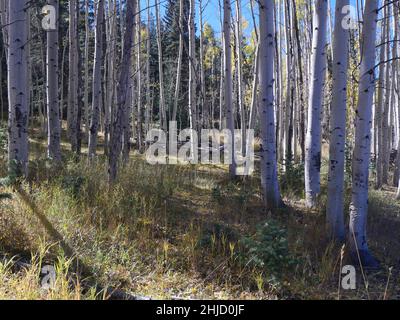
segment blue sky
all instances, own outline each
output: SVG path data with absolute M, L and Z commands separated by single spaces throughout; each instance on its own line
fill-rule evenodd
M 215 31 L 217 37 L 220 32 L 219 7 L 218 0 L 202 0 L 203 6 L 206 5 L 203 15 L 203 22 L 211 25 Z M 253 29 L 253 25 L 250 8 L 250 0 L 241 0 L 241 6 L 243 18 L 249 22 L 248 27 L 243 33 L 248 36 Z M 165 14 L 164 13 L 164 7 L 166 4 L 166 0 L 159 0 L 161 4 L 161 15 Z M 196 13 L 197 13 L 196 20 L 197 25 L 198 23 L 198 19 L 199 5 L 198 0 L 195 0 L 197 8 Z M 332 13 L 334 16 L 334 11 L 336 0 L 330 0 L 331 2 Z M 147 7 L 147 0 L 142 0 L 142 8 Z M 258 6 L 257 3 L 254 7 L 256 15 L 256 20 L 258 20 L 257 8 Z M 234 15 L 235 5 L 235 0 L 232 0 L 232 9 Z M 351 5 L 355 5 L 356 0 L 350 0 Z M 150 0 L 150 5 L 154 4 L 155 0 Z M 223 0 L 220 1 L 223 3 Z M 154 11 L 154 7 L 152 10 Z

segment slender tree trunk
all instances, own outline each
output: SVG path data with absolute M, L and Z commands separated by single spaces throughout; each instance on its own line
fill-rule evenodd
M 3 39 L 4 48 L 6 56 L 6 60 L 8 60 L 8 49 L 9 43 L 8 34 L 8 30 L 7 26 L 9 25 L 9 1 L 7 0 L 4 0 L 0 1 L 0 19 L 1 25 L 5 27 L 1 28 L 2 29 Z
M 282 201 L 279 190 L 278 181 L 276 151 L 276 137 L 274 103 L 274 60 L 275 50 L 274 11 L 274 0 L 259 0 L 260 8 L 260 75 L 260 100 L 259 109 L 261 129 L 262 144 L 260 166 L 261 164 L 261 182 L 264 193 L 264 199 L 266 206 L 270 209 L 280 206 Z
M 220 91 L 219 98 L 220 96 L 219 103 L 219 128 L 220 130 L 225 127 L 225 123 L 224 125 L 225 119 L 224 105 L 225 103 L 224 98 L 225 78 L 224 80 L 225 75 L 224 73 L 225 69 L 224 62 L 225 64 L 225 59 L 223 56 L 224 52 L 221 52 L 220 63 Z M 218 0 L 219 7 L 220 27 L 222 31 L 223 29 L 223 19 L 222 15 L 221 0 Z M 224 32 L 221 32 L 221 44 L 224 49 L 225 47 Z
M 56 30 L 47 30 L 47 84 L 47 100 L 48 132 L 48 157 L 57 161 L 61 161 L 61 155 L 60 142 L 61 136 L 60 117 L 59 112 L 60 110 L 58 92 L 59 74 L 58 63 L 59 41 L 58 37 L 59 15 L 59 5 L 58 0 L 49 0 L 49 4 L 56 8 Z
M 313 34 L 311 74 L 311 78 L 308 111 L 308 121 L 306 141 L 305 174 L 305 181 L 306 203 L 307 207 L 314 207 L 316 204 L 316 198 L 320 191 L 320 178 L 321 156 L 321 127 L 322 107 L 323 91 L 325 78 L 326 64 L 326 40 L 327 18 L 327 0 L 316 0 L 316 5 L 314 10 L 313 25 Z
M 140 0 L 138 0 L 137 7 L 137 23 L 136 27 L 137 39 L 137 57 L 136 55 L 137 61 L 137 73 L 136 77 L 137 81 L 137 141 L 136 139 L 137 145 L 137 150 L 141 153 L 143 150 L 143 121 L 142 98 L 142 77 L 141 54 L 142 43 L 141 32 L 142 31 L 141 24 L 141 13 Z
M 150 113 L 152 104 L 151 101 L 151 71 L 150 66 L 151 50 L 150 27 L 151 18 L 150 11 L 150 0 L 147 0 L 147 17 L 146 32 L 147 36 L 146 43 L 146 55 L 147 53 L 146 62 L 146 82 L 147 80 L 146 87 L 146 100 L 145 123 L 145 133 L 147 136 L 147 133 L 150 129 Z M 176 112 L 175 114 L 175 118 L 172 119 L 176 119 Z
M 284 6 L 285 28 L 286 50 L 286 85 L 285 102 L 285 106 L 283 118 L 283 124 L 282 128 L 284 131 L 283 135 L 284 137 L 283 154 L 284 168 L 287 170 L 291 163 L 293 155 L 293 151 L 291 147 L 292 134 L 293 130 L 292 116 L 293 108 L 293 94 L 292 89 L 294 84 L 293 81 L 293 53 L 291 37 L 291 24 L 292 22 L 290 18 L 290 1 L 286 0 Z
M 368 247 L 366 231 L 368 207 L 368 184 L 371 142 L 371 131 L 372 109 L 373 100 L 375 85 L 375 77 L 374 73 L 375 61 L 375 47 L 377 23 L 377 0 L 366 0 L 364 12 L 363 24 L 362 45 L 361 51 L 362 53 L 360 71 L 360 77 L 358 93 L 358 102 L 355 120 L 355 145 L 353 154 L 352 171 L 352 200 L 350 208 L 349 238 L 354 259 L 357 261 L 359 256 L 363 266 L 376 266 L 378 262 L 370 255 Z
M 117 87 L 117 108 L 113 125 L 112 136 L 110 145 L 109 164 L 109 180 L 111 184 L 115 180 L 117 175 L 117 164 L 122 148 L 122 136 L 125 129 L 124 126 L 125 124 L 124 117 L 127 117 L 127 98 L 129 86 L 129 75 L 130 77 L 132 51 L 134 36 L 134 29 L 136 6 L 136 0 L 127 0 L 126 23 L 126 30 L 124 34 L 124 40 L 123 53 L 121 65 L 126 67 L 120 69 L 119 79 Z
M 189 99 L 189 107 L 188 105 L 189 113 L 190 129 L 197 130 L 198 126 L 198 120 L 196 110 L 196 74 L 195 39 L 195 0 L 190 0 L 190 8 L 188 25 L 189 33 Z M 191 157 L 194 157 L 196 153 L 194 148 L 197 148 L 196 142 L 192 134 L 190 138 L 191 146 Z
M 79 108 L 78 94 L 79 90 L 79 69 L 78 34 L 78 0 L 71 0 L 69 3 L 69 24 L 70 22 L 69 31 L 69 84 L 68 115 L 68 130 L 71 143 L 71 148 L 73 152 L 78 152 L 78 137 L 80 129 L 77 129 Z
M 8 56 L 8 48 L 9 44 L 8 39 L 8 31 L 7 33 L 8 28 L 6 26 L 8 26 L 8 16 L 9 8 L 8 10 L 9 1 L 0 1 L 0 25 L 5 26 L 3 27 L 1 28 L 3 39 L 3 50 L 5 50 L 1 52 L 1 60 L 2 62 L 4 56 L 7 64 Z M 1 119 L 3 122 L 6 113 L 4 100 L 3 99 L 3 91 L 0 92 L 1 110 Z M 1 75 L 0 80 L 1 82 L 3 78 L 2 73 L 2 68 L 0 68 L 1 69 L 0 73 Z
M 347 95 L 348 52 L 349 35 L 349 31 L 342 27 L 342 22 L 345 16 L 342 12 L 343 7 L 349 5 L 349 0 L 336 0 L 333 48 L 333 81 L 330 126 L 329 163 L 328 193 L 327 208 L 327 227 L 329 236 L 340 241 L 344 240 L 345 235 L 343 214 L 344 204 L 344 174 L 346 127 Z
M 107 32 L 107 51 L 108 55 L 107 60 L 107 104 L 105 107 L 105 126 L 104 124 L 105 129 L 104 136 L 105 136 L 104 149 L 106 155 L 108 155 L 110 147 L 108 142 L 111 140 L 112 132 L 112 122 L 114 118 L 114 106 L 116 98 L 116 87 L 115 83 L 117 79 L 115 67 L 116 63 L 116 49 L 117 27 L 117 6 L 116 1 L 118 0 L 114 0 L 109 2 L 108 13 L 108 28 L 109 32 Z
M 207 101 L 206 96 L 206 90 L 204 60 L 204 43 L 203 20 L 203 9 L 202 0 L 199 0 L 199 23 L 200 33 L 199 52 L 199 56 L 200 64 L 199 62 L 200 72 L 200 96 L 202 115 L 202 120 L 203 120 L 202 124 L 207 127 L 208 121 L 208 114 L 209 114 Z
M 85 132 L 88 137 L 89 133 L 89 60 L 89 31 L 90 33 L 89 26 L 89 0 L 85 0 L 85 45 L 84 49 L 85 63 L 85 67 L 84 90 L 84 101 L 85 123 Z M 98 10 L 96 14 L 98 15 Z
M 8 77 L 7 81 L 8 85 L 9 113 L 8 128 L 9 138 L 8 149 L 9 169 L 10 173 L 27 176 L 28 172 L 28 118 L 29 98 L 27 57 L 28 29 L 29 22 L 27 12 L 28 0 L 9 0 L 8 7 L 8 19 L 9 23 L 7 28 L 8 44 L 8 63 L 7 67 Z
M 297 16 L 297 8 L 296 3 L 297 2 L 293 1 L 293 14 L 296 43 L 297 53 L 298 76 L 299 84 L 299 93 L 300 97 L 299 106 L 299 142 L 301 150 L 301 159 L 303 163 L 305 160 L 305 119 L 304 100 L 305 102 L 304 95 L 304 84 L 303 65 L 302 52 L 300 38 L 299 24 Z
M 378 95 L 377 100 L 375 107 L 375 128 L 377 132 L 376 151 L 376 177 L 375 188 L 378 189 L 382 187 L 383 181 L 383 160 L 384 156 L 383 152 L 383 114 L 384 104 L 385 94 L 384 96 L 385 88 L 385 70 L 386 66 L 384 62 L 379 65 Z M 381 37 L 381 41 L 382 45 L 380 49 L 380 61 L 385 61 L 386 57 L 385 43 L 386 33 L 386 19 L 382 20 Z
M 390 145 L 389 124 L 390 100 L 391 93 L 390 86 L 390 75 L 391 69 L 389 64 L 387 64 L 385 69 L 385 102 L 383 107 L 382 120 L 382 184 L 388 184 L 389 162 L 390 154 L 390 150 L 389 143 Z M 386 50 L 386 59 L 389 60 L 390 58 L 390 21 L 391 13 L 389 0 L 387 0 L 385 9 L 386 23 L 386 39 L 387 45 L 385 46 Z
M 60 119 L 61 123 L 60 125 L 62 128 L 62 123 L 64 111 L 64 79 L 65 77 L 64 72 L 65 60 L 68 44 L 68 40 L 67 37 L 64 41 L 63 48 L 61 63 L 60 80 L 60 102 L 59 107 L 60 105 L 60 112 L 59 110 L 60 115 Z M 69 32 L 70 31 L 67 31 L 67 35 Z
M 165 102 L 164 80 L 163 69 L 163 56 L 161 36 L 161 24 L 159 12 L 159 0 L 155 0 L 156 18 L 158 52 L 159 60 L 158 58 L 159 70 L 159 86 L 160 96 L 159 109 L 161 121 L 161 127 L 166 131 L 168 126 L 167 122 L 167 118 Z
M 104 11 L 104 0 L 98 0 L 96 21 L 95 36 L 95 50 L 94 59 L 92 93 L 93 96 L 92 101 L 91 120 L 90 124 L 89 141 L 89 149 L 88 154 L 90 159 L 96 155 L 97 143 L 97 139 L 102 99 L 102 78 L 101 69 L 103 57 L 102 51 L 103 49 L 103 36 L 102 29 L 103 31 Z
M 235 178 L 236 174 L 235 152 L 234 133 L 234 119 L 232 103 L 232 69 L 231 62 L 232 64 L 231 42 L 230 44 L 231 36 L 231 5 L 230 0 L 224 0 L 224 17 L 223 22 L 224 44 L 224 66 L 225 70 L 224 75 L 224 90 L 224 97 L 226 114 L 227 128 L 230 132 L 232 139 L 231 150 L 231 163 L 229 166 L 229 173 L 231 178 Z
M 397 114 L 396 121 L 395 125 L 397 126 L 397 149 L 396 168 L 394 176 L 394 184 L 397 188 L 396 200 L 400 200 L 400 97 L 397 93 Z M 394 5 L 394 17 L 393 21 L 394 27 L 394 32 L 395 32 L 393 52 L 394 58 L 398 59 L 400 55 L 398 42 L 400 33 L 399 22 L 399 13 L 400 15 L 399 5 Z M 394 61 L 393 80 L 395 84 L 397 81 L 397 90 L 400 90 L 400 69 L 399 71 L 400 64 L 398 60 Z
M 240 116 L 241 132 L 242 136 L 242 140 L 241 152 L 243 156 L 246 151 L 246 116 L 244 100 L 243 76 L 242 73 L 243 66 L 242 57 L 242 25 L 241 0 L 236 0 L 236 46 L 237 64 L 238 68 L 237 68 L 238 100 Z

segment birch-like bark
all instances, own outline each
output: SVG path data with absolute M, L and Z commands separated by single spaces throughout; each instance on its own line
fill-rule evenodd
M 389 64 L 387 63 L 385 73 L 385 102 L 383 107 L 382 120 L 382 178 L 382 184 L 388 184 L 389 163 L 390 149 L 389 121 L 390 103 L 391 102 L 390 95 L 391 97 L 390 82 L 391 82 L 390 75 L 391 69 Z M 391 35 L 390 26 L 390 21 L 391 13 L 389 0 L 387 0 L 385 8 L 386 23 L 386 39 L 387 45 L 385 46 L 386 50 L 386 59 L 389 60 L 390 58 L 390 33 Z
M 63 44 L 63 48 L 61 60 L 60 82 L 60 104 L 59 102 L 60 109 L 59 114 L 60 112 L 60 121 L 64 120 L 63 119 L 64 107 L 64 80 L 65 76 L 64 74 L 65 66 L 66 56 L 68 45 L 68 40 L 67 36 L 64 40 Z M 67 35 L 69 33 L 68 29 L 67 31 Z
M 231 5 L 230 0 L 224 0 L 224 7 L 223 5 L 224 13 L 223 23 L 224 43 L 224 66 L 225 70 L 224 75 L 224 96 L 225 108 L 226 116 L 227 128 L 230 132 L 232 138 L 231 153 L 231 163 L 229 166 L 229 173 L 231 178 L 235 178 L 236 174 L 235 152 L 234 133 L 234 119 L 232 103 L 232 69 L 231 34 Z
M 0 1 L 0 26 L 5 26 L 1 28 L 2 36 L 3 36 L 2 51 L 0 54 L 0 61 L 2 61 L 4 56 L 5 58 L 7 63 L 8 56 L 7 58 L 8 52 L 8 40 L 7 29 L 8 21 L 8 1 Z M 5 115 L 5 105 L 2 94 L 0 94 L 1 115 L 1 119 L 3 122 Z M 3 71 L 1 67 L 0 69 L 0 82 L 2 78 L 3 80 Z
M 203 11 L 204 9 L 202 4 L 202 0 L 199 0 L 199 28 L 200 26 L 199 56 L 200 64 L 199 62 L 200 74 L 200 102 L 202 113 L 202 124 L 208 129 L 208 122 L 209 112 L 208 105 L 206 97 L 206 85 L 205 81 L 204 58 L 204 38 L 203 27 L 204 29 L 203 22 Z
M 155 0 L 156 22 L 157 43 L 158 47 L 158 54 L 159 76 L 159 90 L 160 94 L 159 109 L 161 122 L 161 126 L 165 132 L 168 126 L 167 122 L 167 118 L 165 102 L 165 90 L 164 85 L 163 62 L 163 55 L 161 35 L 161 24 L 159 12 L 159 0 Z
M 147 16 L 146 33 L 147 37 L 146 42 L 146 56 L 147 54 L 146 61 L 146 99 L 145 122 L 145 135 L 147 135 L 147 133 L 150 129 L 150 120 L 151 122 L 150 116 L 152 103 L 151 100 L 151 75 L 150 62 L 151 50 L 150 27 L 151 18 L 150 11 L 150 0 L 147 0 Z
M 68 105 L 68 130 L 72 151 L 75 152 L 78 150 L 78 130 L 77 126 L 78 120 L 78 92 L 79 72 L 78 33 L 78 0 L 70 0 L 69 6 L 69 82 Z
M 137 146 L 137 150 L 142 153 L 143 149 L 143 121 L 142 98 L 142 77 L 141 54 L 142 43 L 141 32 L 141 13 L 140 0 L 138 0 L 137 5 L 137 24 L 136 22 L 137 44 L 136 46 L 137 50 L 137 72 L 136 76 L 137 84 L 137 141 L 136 139 Z
M 224 99 L 225 81 L 224 76 L 225 78 L 224 72 L 225 68 L 224 64 L 225 60 L 223 56 L 224 52 L 222 51 L 221 50 L 220 65 L 220 77 L 219 108 L 219 129 L 225 128 L 225 115 L 224 106 L 225 102 Z M 220 25 L 221 30 L 223 30 L 223 15 L 221 5 L 221 0 L 218 0 Z M 225 48 L 224 39 L 224 32 L 221 32 L 221 44 L 223 48 Z
M 316 0 L 313 19 L 313 36 L 311 66 L 310 87 L 308 111 L 308 120 L 306 140 L 305 173 L 305 181 L 306 203 L 307 207 L 314 207 L 316 204 L 316 198 L 320 191 L 321 146 L 321 127 L 322 109 L 323 91 L 325 79 L 326 63 L 326 46 L 327 12 L 327 0 Z
M 89 26 L 89 0 L 85 0 L 85 34 L 84 57 L 85 64 L 84 69 L 85 73 L 84 84 L 84 102 L 85 124 L 85 132 L 88 137 L 89 133 L 89 60 L 89 36 L 90 38 L 89 31 L 90 33 Z M 98 11 L 94 14 L 98 15 Z
M 198 126 L 196 114 L 196 69 L 195 34 L 195 0 L 190 0 L 190 6 L 188 26 L 189 32 L 189 98 L 188 96 L 189 104 L 188 108 L 189 112 L 190 129 L 192 129 L 191 134 L 190 140 L 191 144 L 191 157 L 196 155 L 195 148 L 197 148 L 196 142 L 193 135 L 193 130 L 197 130 Z
M 352 199 L 350 207 L 349 239 L 354 259 L 357 261 L 359 255 L 362 265 L 367 266 L 377 266 L 376 260 L 370 255 L 367 243 L 367 237 L 366 233 L 368 206 L 368 184 L 371 142 L 372 107 L 375 85 L 375 47 L 377 23 L 377 0 L 366 0 L 363 21 L 364 21 L 362 39 L 360 75 L 358 94 L 358 102 L 355 119 L 355 144 L 352 163 Z
M 241 153 L 244 155 L 246 151 L 246 117 L 244 101 L 244 92 L 243 83 L 242 64 L 243 66 L 242 57 L 242 25 L 241 0 L 236 0 L 236 48 L 237 62 L 238 70 L 237 68 L 238 100 L 240 116 L 240 120 L 242 139 Z
M 400 98 L 397 94 L 397 116 L 396 120 L 397 132 L 397 151 L 396 168 L 396 172 L 394 176 L 395 181 L 394 182 L 395 186 L 397 182 L 397 188 L 396 199 L 400 201 Z M 394 58 L 398 59 L 400 55 L 398 42 L 400 34 L 399 19 L 399 15 L 400 13 L 399 6 L 394 5 L 394 18 L 393 20 L 395 36 L 394 39 L 394 45 L 393 49 L 394 54 Z M 399 89 L 400 83 L 400 69 L 399 71 L 400 64 L 398 60 L 394 60 L 394 68 L 395 68 L 393 76 L 395 84 L 397 82 L 397 89 Z
M 8 48 L 9 44 L 8 37 L 8 29 L 7 27 L 9 23 L 9 10 L 8 5 L 9 7 L 9 1 L 7 0 L 4 0 L 0 1 L 0 20 L 2 28 L 3 38 L 3 43 L 6 56 L 6 59 L 8 59 Z
M 276 145 L 276 138 L 275 119 L 274 104 L 275 100 L 274 95 L 274 66 L 275 44 L 274 17 L 274 0 L 259 0 L 260 8 L 260 71 L 259 75 L 260 87 L 260 98 L 259 109 L 262 143 L 260 164 L 261 168 L 261 182 L 264 194 L 264 201 L 268 209 L 279 207 L 282 203 L 278 184 Z
M 397 93 L 397 104 L 396 121 L 395 125 L 397 126 L 397 151 L 396 168 L 396 172 L 394 176 L 395 181 L 394 182 L 395 186 L 397 182 L 397 190 L 396 199 L 400 201 L 400 97 Z M 395 59 L 398 59 L 400 55 L 400 47 L 398 43 L 400 34 L 400 9 L 399 5 L 394 5 L 394 14 L 393 23 L 394 27 L 393 27 L 395 35 L 394 38 L 396 40 L 393 45 L 393 55 Z M 400 90 L 400 69 L 399 71 L 400 65 L 399 60 L 394 60 L 394 69 L 393 73 L 394 83 L 397 84 L 397 90 Z
M 181 82 L 182 65 L 183 49 L 183 27 L 184 23 L 183 8 L 184 3 L 183 0 L 179 0 L 179 50 L 178 55 L 177 72 L 175 89 L 174 98 L 174 103 L 172 116 L 171 121 L 176 121 L 179 98 Z
M 291 164 L 293 156 L 293 152 L 291 142 L 293 134 L 293 125 L 292 121 L 293 105 L 293 88 L 294 84 L 293 73 L 293 51 L 291 38 L 291 34 L 290 32 L 292 28 L 291 26 L 292 22 L 290 16 L 290 1 L 286 0 L 284 6 L 285 29 L 286 51 L 286 84 L 285 101 L 283 119 L 282 127 L 283 131 L 283 142 L 284 140 L 283 149 L 283 155 L 284 167 L 286 171 Z
M 60 114 L 59 115 L 60 110 L 58 94 L 59 72 L 58 64 L 59 42 L 58 32 L 59 24 L 59 5 L 58 0 L 49 0 L 48 3 L 56 8 L 56 30 L 47 30 L 47 59 L 46 63 L 47 67 L 47 113 L 48 121 L 47 119 L 48 127 L 48 157 L 57 161 L 61 161 L 61 156 L 60 141 L 61 137 Z
M 136 4 L 136 0 L 127 0 L 126 7 L 127 5 L 126 18 L 126 29 L 124 35 L 124 40 L 123 53 L 121 65 L 124 66 L 120 71 L 119 75 L 119 79 L 117 87 L 117 108 L 115 116 L 110 144 L 109 165 L 109 182 L 111 183 L 115 181 L 117 175 L 118 161 L 122 148 L 122 136 L 125 129 L 124 127 L 128 122 L 123 119 L 128 116 L 127 114 L 127 104 L 128 96 L 129 79 L 131 68 L 132 47 L 133 47 Z
M 305 160 L 305 119 L 304 100 L 305 102 L 304 95 L 304 80 L 303 69 L 302 48 L 300 40 L 299 22 L 297 16 L 297 6 L 295 1 L 293 1 L 293 17 L 294 21 L 293 22 L 294 26 L 296 43 L 297 53 L 298 78 L 299 82 L 298 87 L 299 85 L 299 94 L 300 98 L 299 105 L 299 130 L 298 134 L 299 138 L 299 142 L 301 150 L 301 159 L 303 163 Z
M 107 13 L 107 19 L 108 31 L 106 36 L 108 41 L 107 42 L 107 91 L 106 89 L 107 97 L 107 103 L 105 106 L 105 117 L 104 124 L 105 130 L 104 134 L 105 138 L 104 147 L 105 154 L 108 155 L 110 147 L 108 142 L 111 140 L 112 126 L 112 122 L 114 118 L 113 114 L 114 112 L 114 105 L 116 98 L 116 87 L 115 83 L 117 79 L 115 66 L 116 64 L 116 49 L 117 27 L 117 0 L 110 0 Z
M 341 241 L 345 238 L 343 211 L 344 207 L 344 195 L 343 191 L 344 187 L 344 173 L 346 129 L 347 91 L 348 55 L 349 31 L 341 26 L 345 18 L 345 14 L 342 13 L 342 8 L 349 5 L 349 0 L 336 0 L 333 46 L 333 77 L 332 98 L 330 122 L 329 166 L 327 210 L 327 229 L 331 238 Z
M 91 116 L 89 138 L 89 149 L 88 153 L 90 160 L 96 155 L 97 143 L 97 139 L 101 107 L 102 97 L 102 78 L 101 69 L 103 57 L 102 51 L 103 49 L 103 36 L 102 29 L 103 31 L 104 11 L 104 0 L 98 0 L 96 21 L 95 34 L 95 46 L 93 74 L 93 87 L 92 92 L 93 92 Z
M 7 28 L 8 42 L 8 60 L 7 68 L 8 76 L 7 80 L 8 84 L 9 113 L 8 128 L 8 151 L 9 169 L 10 173 L 27 176 L 28 170 L 28 117 L 29 99 L 27 53 L 28 33 L 28 26 L 29 24 L 27 12 L 28 0 L 9 0 L 8 5 L 8 24 Z

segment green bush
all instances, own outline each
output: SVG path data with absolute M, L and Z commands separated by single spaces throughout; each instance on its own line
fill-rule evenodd
M 289 270 L 297 261 L 289 252 L 287 236 L 287 231 L 275 220 L 270 219 L 265 222 L 257 226 L 257 230 L 253 237 L 245 237 L 241 242 L 246 250 L 247 254 L 247 260 L 246 264 L 251 264 L 266 271 L 270 278 L 275 279 L 282 277 L 285 271 Z

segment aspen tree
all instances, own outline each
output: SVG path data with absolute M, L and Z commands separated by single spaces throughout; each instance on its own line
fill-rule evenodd
M 375 85 L 375 47 L 377 23 L 377 0 L 366 0 L 364 10 L 362 39 L 360 75 L 358 94 L 358 101 L 355 120 L 355 144 L 353 153 L 352 168 L 352 199 L 350 207 L 349 239 L 353 256 L 356 261 L 360 258 L 362 265 L 375 267 L 379 264 L 371 255 L 368 248 L 366 231 L 368 207 L 368 188 L 369 168 L 371 144 L 372 107 Z
M 326 42 L 327 20 L 327 0 L 316 0 L 313 18 L 313 34 L 312 49 L 309 99 L 308 110 L 308 117 L 306 141 L 305 172 L 305 181 L 306 203 L 307 207 L 314 207 L 316 204 L 316 198 L 320 191 L 321 144 L 321 126 L 323 91 L 325 79 L 326 63 Z

